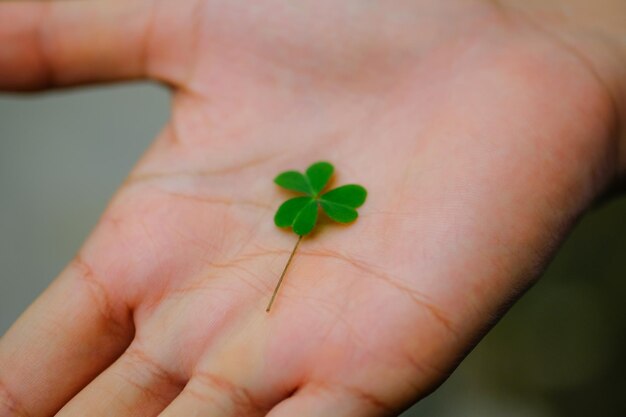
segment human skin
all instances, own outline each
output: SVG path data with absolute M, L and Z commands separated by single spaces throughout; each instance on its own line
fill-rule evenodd
M 620 28 L 585 14 L 567 13 L 569 21 L 551 9 L 522 2 L 453 1 L 364 1 L 117 1 L 0 2 L 0 89 L 25 91 L 95 82 L 150 78 L 168 84 L 173 92 L 171 119 L 125 181 L 75 259 L 0 340 L 0 417 L 89 416 L 319 416 L 350 417 L 395 415 L 436 388 L 511 304 L 538 276 L 578 216 L 619 184 L 624 170 L 624 47 L 617 40 Z M 326 222 L 302 241 L 271 313 L 264 310 L 297 236 L 272 224 L 273 212 L 288 195 L 270 181 L 279 171 L 304 168 L 319 159 L 337 165 L 336 184 L 356 182 L 370 190 L 357 222 L 346 227 Z M 625 7 L 606 0 L 594 7 L 612 17 Z

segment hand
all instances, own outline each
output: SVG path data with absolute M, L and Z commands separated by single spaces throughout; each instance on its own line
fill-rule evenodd
M 622 167 L 614 128 L 621 117 L 614 106 L 618 73 L 606 60 L 586 54 L 590 43 L 570 44 L 541 29 L 542 25 L 525 13 L 483 1 L 364 2 L 360 1 L 110 1 L 4 2 L 0 7 L 0 88 L 19 90 L 148 77 L 173 87 L 172 118 L 110 204 L 90 238 L 64 272 L 0 340 L 0 416 L 98 416 L 325 416 L 344 417 L 393 415 L 436 388 L 514 298 L 533 282 L 574 219 L 617 178 Z M 297 237 L 272 225 L 273 212 L 285 196 L 270 180 L 283 169 L 302 169 L 316 160 L 330 160 L 338 169 L 338 181 L 363 183 L 371 193 L 356 222 L 348 228 L 328 223 L 302 241 L 271 314 L 264 310 Z

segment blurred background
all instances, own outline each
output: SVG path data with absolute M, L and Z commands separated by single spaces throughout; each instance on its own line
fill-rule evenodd
M 402 416 L 481 417 L 553 417 L 626 416 L 626 303 L 622 301 L 626 294 L 626 200 L 621 198 L 597 207 L 582 220 L 541 279 L 511 310 L 440 389 Z M 139 156 L 166 121 L 169 99 L 167 90 L 151 84 L 120 85 L 28 96 L 0 95 L 0 334 L 4 333 L 18 316 L 50 282 L 73 256 L 97 220 L 108 200 Z

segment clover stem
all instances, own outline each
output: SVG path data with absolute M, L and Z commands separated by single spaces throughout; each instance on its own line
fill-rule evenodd
M 268 305 L 265 311 L 269 313 L 272 306 L 274 302 L 279 289 L 284 279 L 287 270 L 291 262 L 300 243 L 303 237 L 304 236 L 300 235 L 293 249 L 283 270 L 280 276 L 279 280 Z

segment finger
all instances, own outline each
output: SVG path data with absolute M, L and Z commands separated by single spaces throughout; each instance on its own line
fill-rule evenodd
M 0 340 L 0 416 L 49 416 L 59 409 L 85 385 L 117 358 L 129 344 L 133 334 L 133 325 L 128 308 L 112 300 L 87 265 L 78 259 L 36 300 Z
M 294 383 L 289 373 L 285 373 L 285 369 L 274 369 L 267 373 L 268 362 L 262 348 L 267 342 L 267 321 L 261 315 L 250 321 L 244 320 L 228 331 L 228 337 L 214 341 L 204 357 L 192 371 L 192 376 L 182 393 L 158 417 L 175 417 L 196 415 L 206 417 L 216 417 L 265 416 L 273 406 L 288 396 Z
M 280 403 L 268 413 L 266 417 L 290 417 L 294 416 L 305 417 L 324 417 L 328 416 L 339 417 L 377 417 L 397 415 L 398 411 L 374 395 L 358 389 L 318 384 L 308 384 L 303 387 L 292 396 Z
M 194 372 L 192 377 L 180 395 L 158 417 L 174 417 L 192 415 L 200 415 L 204 417 L 213 417 L 264 416 L 272 407 L 286 396 L 281 390 L 273 377 L 262 378 L 259 368 L 263 362 L 258 349 L 250 344 L 246 346 L 236 343 L 228 342 L 223 345 L 222 353 L 212 352 L 199 369 Z M 229 340 L 242 338 L 240 336 L 233 336 Z
M 251 389 L 239 382 L 233 381 L 225 376 L 204 372 L 195 375 L 182 392 L 158 417 L 174 417 L 196 415 L 206 417 L 225 417 L 246 416 L 250 417 L 265 416 L 271 405 L 253 393 Z
M 142 0 L 123 1 L 111 0 L 107 1 L 97 0 L 83 1 L 62 0 L 58 1 L 16 1 L 0 2 L 0 81 L 0 89 L 14 90 L 35 90 L 50 87 L 92 82 L 130 79 L 145 76 L 147 65 L 146 45 L 149 35 L 151 18 L 150 3 Z
M 84 417 L 87 409 L 90 417 L 128 416 L 155 416 L 171 402 L 182 389 L 186 381 L 183 376 L 177 374 L 167 369 L 157 361 L 141 350 L 132 346 L 118 360 L 86 387 L 58 413 L 56 417 Z

